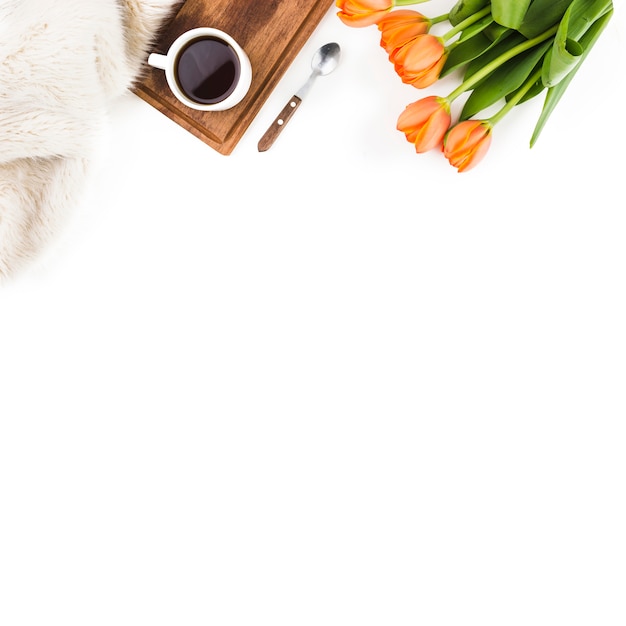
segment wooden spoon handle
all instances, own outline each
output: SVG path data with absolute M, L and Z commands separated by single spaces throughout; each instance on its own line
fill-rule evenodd
M 285 106 L 267 130 L 258 143 L 258 152 L 264 152 L 270 148 L 284 127 L 291 118 L 303 100 L 297 96 L 293 96 Z

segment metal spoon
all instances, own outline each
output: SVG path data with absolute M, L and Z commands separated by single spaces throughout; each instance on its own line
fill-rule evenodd
M 326 75 L 333 71 L 337 66 L 340 58 L 341 51 L 340 46 L 336 43 L 327 43 L 316 51 L 313 57 L 311 65 L 312 69 L 312 73 L 307 81 L 296 93 L 285 106 L 260 140 L 258 144 L 258 151 L 263 152 L 270 148 L 286 124 L 293 115 L 310 89 L 317 77 Z

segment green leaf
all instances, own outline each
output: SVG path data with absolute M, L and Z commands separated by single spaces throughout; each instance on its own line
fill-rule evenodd
M 542 81 L 545 87 L 553 87 L 566 77 L 576 66 L 580 61 L 582 57 L 583 49 L 579 43 L 573 40 L 566 38 L 563 42 L 559 43 L 555 41 L 554 46 L 547 54 L 543 64 Z
M 480 20 L 472 24 L 465 29 L 461 34 L 458 41 L 465 41 L 486 30 L 493 22 L 491 15 L 487 15 L 487 16 Z
M 579 42 L 583 48 L 582 58 L 580 63 L 560 82 L 554 87 L 548 89 L 541 114 L 534 130 L 530 143 L 531 148 L 535 144 L 548 119 L 563 95 L 574 76 L 582 65 L 582 61 L 586 58 L 609 21 L 613 13 L 612 5 L 611 8 L 596 20 L 592 24 L 581 38 Z
M 518 105 L 524 102 L 526 102 L 540 94 L 542 92 L 546 90 L 544 85 L 540 78 L 539 78 L 517 103 Z M 507 101 L 515 96 L 515 91 L 507 96 Z
M 521 25 L 532 0 L 492 0 L 492 14 L 495 21 L 503 26 L 509 28 L 518 29 Z
M 583 51 L 582 47 L 578 42 L 568 39 L 567 34 L 567 29 L 569 22 L 569 17 L 572 11 L 572 6 L 571 4 L 565 13 L 554 38 L 554 42 L 543 63 L 543 69 L 541 75 L 541 80 L 546 87 L 553 87 L 567 76 L 576 66 L 580 61 Z
M 521 24 L 518 29 L 525 37 L 531 39 L 539 35 L 559 22 L 572 2 L 574 0 L 534 0 L 530 6 Z
M 500 41 L 496 42 L 494 46 L 488 48 L 483 54 L 471 61 L 468 65 L 463 79 L 466 80 L 481 69 L 519 44 L 525 41 L 524 37 L 515 31 L 508 31 L 510 35 Z
M 509 29 L 494 22 L 486 28 L 484 32 L 486 36 L 495 42 L 499 41 L 505 36 L 511 33 L 511 29 Z
M 440 77 L 447 75 L 458 68 L 463 66 L 474 59 L 479 57 L 494 44 L 485 35 L 480 34 L 455 46 L 451 51 L 441 72 Z
M 467 64 L 471 61 L 479 57 L 500 42 L 513 33 L 513 31 L 499 27 L 499 30 L 490 30 L 488 35 L 485 30 L 470 37 L 466 36 L 465 30 L 457 43 L 453 45 L 440 75 L 442 77 Z
M 448 18 L 449 22 L 454 26 L 466 19 L 485 7 L 489 4 L 489 0 L 459 0 L 449 13 Z
M 565 12 L 555 36 L 554 37 L 554 42 L 543 63 L 543 69 L 541 75 L 541 80 L 546 87 L 554 87 L 559 81 L 563 80 L 578 63 L 582 54 L 582 47 L 578 43 L 574 41 L 568 46 L 569 41 L 567 37 L 567 32 L 569 21 L 569 17 L 572 12 L 573 2 Z
M 544 63 L 542 77 L 543 82 L 546 87 L 552 87 L 565 78 L 582 59 L 583 48 L 577 41 L 596 20 L 610 10 L 612 5 L 611 0 L 573 0 L 562 18 L 555 36 L 553 48 L 547 56 Z
M 612 0 L 573 0 L 569 10 L 570 12 L 567 37 L 578 41 L 582 36 L 594 22 L 612 9 Z
M 527 80 L 550 47 L 552 42 L 548 41 L 512 59 L 496 70 L 476 87 L 467 100 L 460 115 L 461 119 L 468 119 L 505 97 L 519 89 Z

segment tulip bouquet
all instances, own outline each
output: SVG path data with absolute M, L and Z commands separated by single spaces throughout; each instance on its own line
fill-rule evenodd
M 419 89 L 431 86 L 441 78 L 456 72 L 460 77 L 458 86 L 445 96 L 427 96 L 408 105 L 398 118 L 397 129 L 403 133 L 419 154 L 439 147 L 450 163 L 460 172 L 469 170 L 481 160 L 489 149 L 493 127 L 517 105 L 545 92 L 544 104 L 530 141 L 532 147 L 552 112 L 578 69 L 605 27 L 613 12 L 612 0 L 460 0 L 444 15 L 428 17 L 417 11 L 400 7 L 421 3 L 429 0 L 335 0 L 341 22 L 354 27 L 377 25 L 381 34 L 380 43 L 402 81 Z M 465 93 L 466 98 L 457 120 L 452 124 L 451 103 Z M 440 34 L 433 34 L 437 24 L 448 24 L 448 30 Z

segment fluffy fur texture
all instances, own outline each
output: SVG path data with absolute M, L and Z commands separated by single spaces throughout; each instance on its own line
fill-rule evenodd
M 112 100 L 128 91 L 141 72 L 155 34 L 181 0 L 0 0 L 0 279 L 11 274 L 45 245 L 58 228 L 80 192 Z

